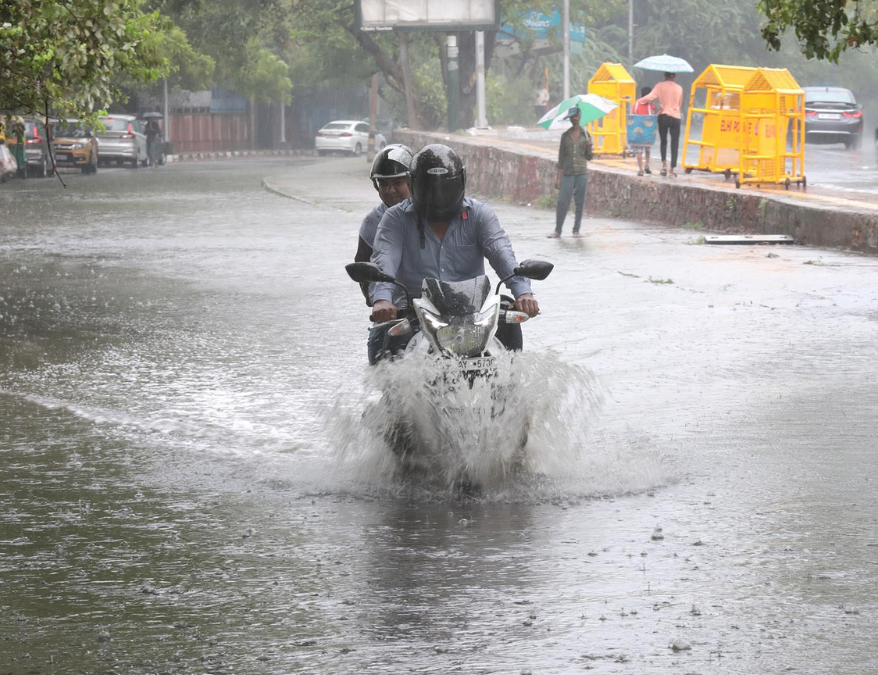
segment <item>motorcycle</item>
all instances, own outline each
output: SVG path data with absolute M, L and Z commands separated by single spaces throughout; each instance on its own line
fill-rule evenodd
M 505 474 L 514 462 L 514 456 L 526 445 L 529 420 L 516 418 L 511 425 L 506 414 L 513 384 L 502 370 L 511 364 L 512 357 L 497 336 L 500 326 L 521 324 L 529 319 L 528 314 L 512 309 L 513 300 L 500 294 L 500 287 L 515 275 L 543 281 L 555 267 L 547 261 L 525 260 L 510 275 L 499 281 L 493 293 L 486 275 L 458 282 L 448 282 L 432 278 L 423 279 L 421 298 L 413 298 L 404 285 L 369 261 L 346 265 L 347 274 L 357 283 L 388 282 L 404 289 L 407 302 L 397 319 L 372 326 L 383 329 L 382 359 L 415 366 L 413 372 L 404 373 L 418 378 L 421 386 L 413 393 L 399 395 L 400 383 L 386 384 L 379 409 L 389 413 L 384 416 L 384 440 L 406 467 L 434 471 L 439 465 L 450 482 L 484 483 L 487 476 L 496 474 L 497 466 L 491 466 L 490 458 L 500 459 L 500 473 Z M 499 443 L 507 449 L 498 455 L 489 451 Z

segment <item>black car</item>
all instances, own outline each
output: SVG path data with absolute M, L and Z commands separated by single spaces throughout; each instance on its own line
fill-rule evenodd
M 851 90 L 838 87 L 805 87 L 805 130 L 807 142 L 824 143 L 844 143 L 846 148 L 858 148 L 861 142 L 863 127 L 863 116 L 862 105 L 858 104 Z

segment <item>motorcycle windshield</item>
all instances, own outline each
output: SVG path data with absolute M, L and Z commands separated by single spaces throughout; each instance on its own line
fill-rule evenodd
M 487 276 L 482 275 L 473 279 L 457 282 L 447 282 L 432 278 L 424 279 L 422 287 L 423 296 L 431 302 L 443 316 L 466 316 L 478 313 L 492 290 Z

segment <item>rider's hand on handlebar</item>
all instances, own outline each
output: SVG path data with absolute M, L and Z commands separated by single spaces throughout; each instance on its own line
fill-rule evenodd
M 396 318 L 398 313 L 398 308 L 389 301 L 385 300 L 380 300 L 375 302 L 372 308 L 372 320 L 379 323 L 392 320 Z
M 514 305 L 514 309 L 527 313 L 529 317 L 534 318 L 539 312 L 539 305 L 531 293 L 525 293 L 518 296 Z

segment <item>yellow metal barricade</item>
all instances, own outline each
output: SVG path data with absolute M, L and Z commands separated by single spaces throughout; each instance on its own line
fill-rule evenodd
M 740 106 L 741 92 L 756 72 L 757 68 L 712 64 L 693 82 L 687 114 L 686 135 L 684 140 L 682 165 L 686 174 L 696 170 L 700 170 L 725 174 L 727 179 L 739 169 L 741 144 L 740 121 Z M 698 147 L 697 157 L 690 158 L 689 146 Z
M 589 124 L 588 130 L 594 140 L 594 154 L 625 154 L 627 149 L 626 126 L 626 114 L 627 106 L 635 101 L 636 85 L 634 80 L 622 64 L 608 62 L 601 65 L 595 74 L 588 82 L 588 93 L 599 95 L 617 104 L 617 108 L 604 117 Z
M 758 68 L 741 93 L 740 119 L 741 139 L 741 155 L 736 186 L 748 183 L 762 184 L 767 183 L 782 184 L 788 189 L 791 183 L 806 186 L 806 179 L 804 175 L 804 93 L 790 73 L 785 69 Z

